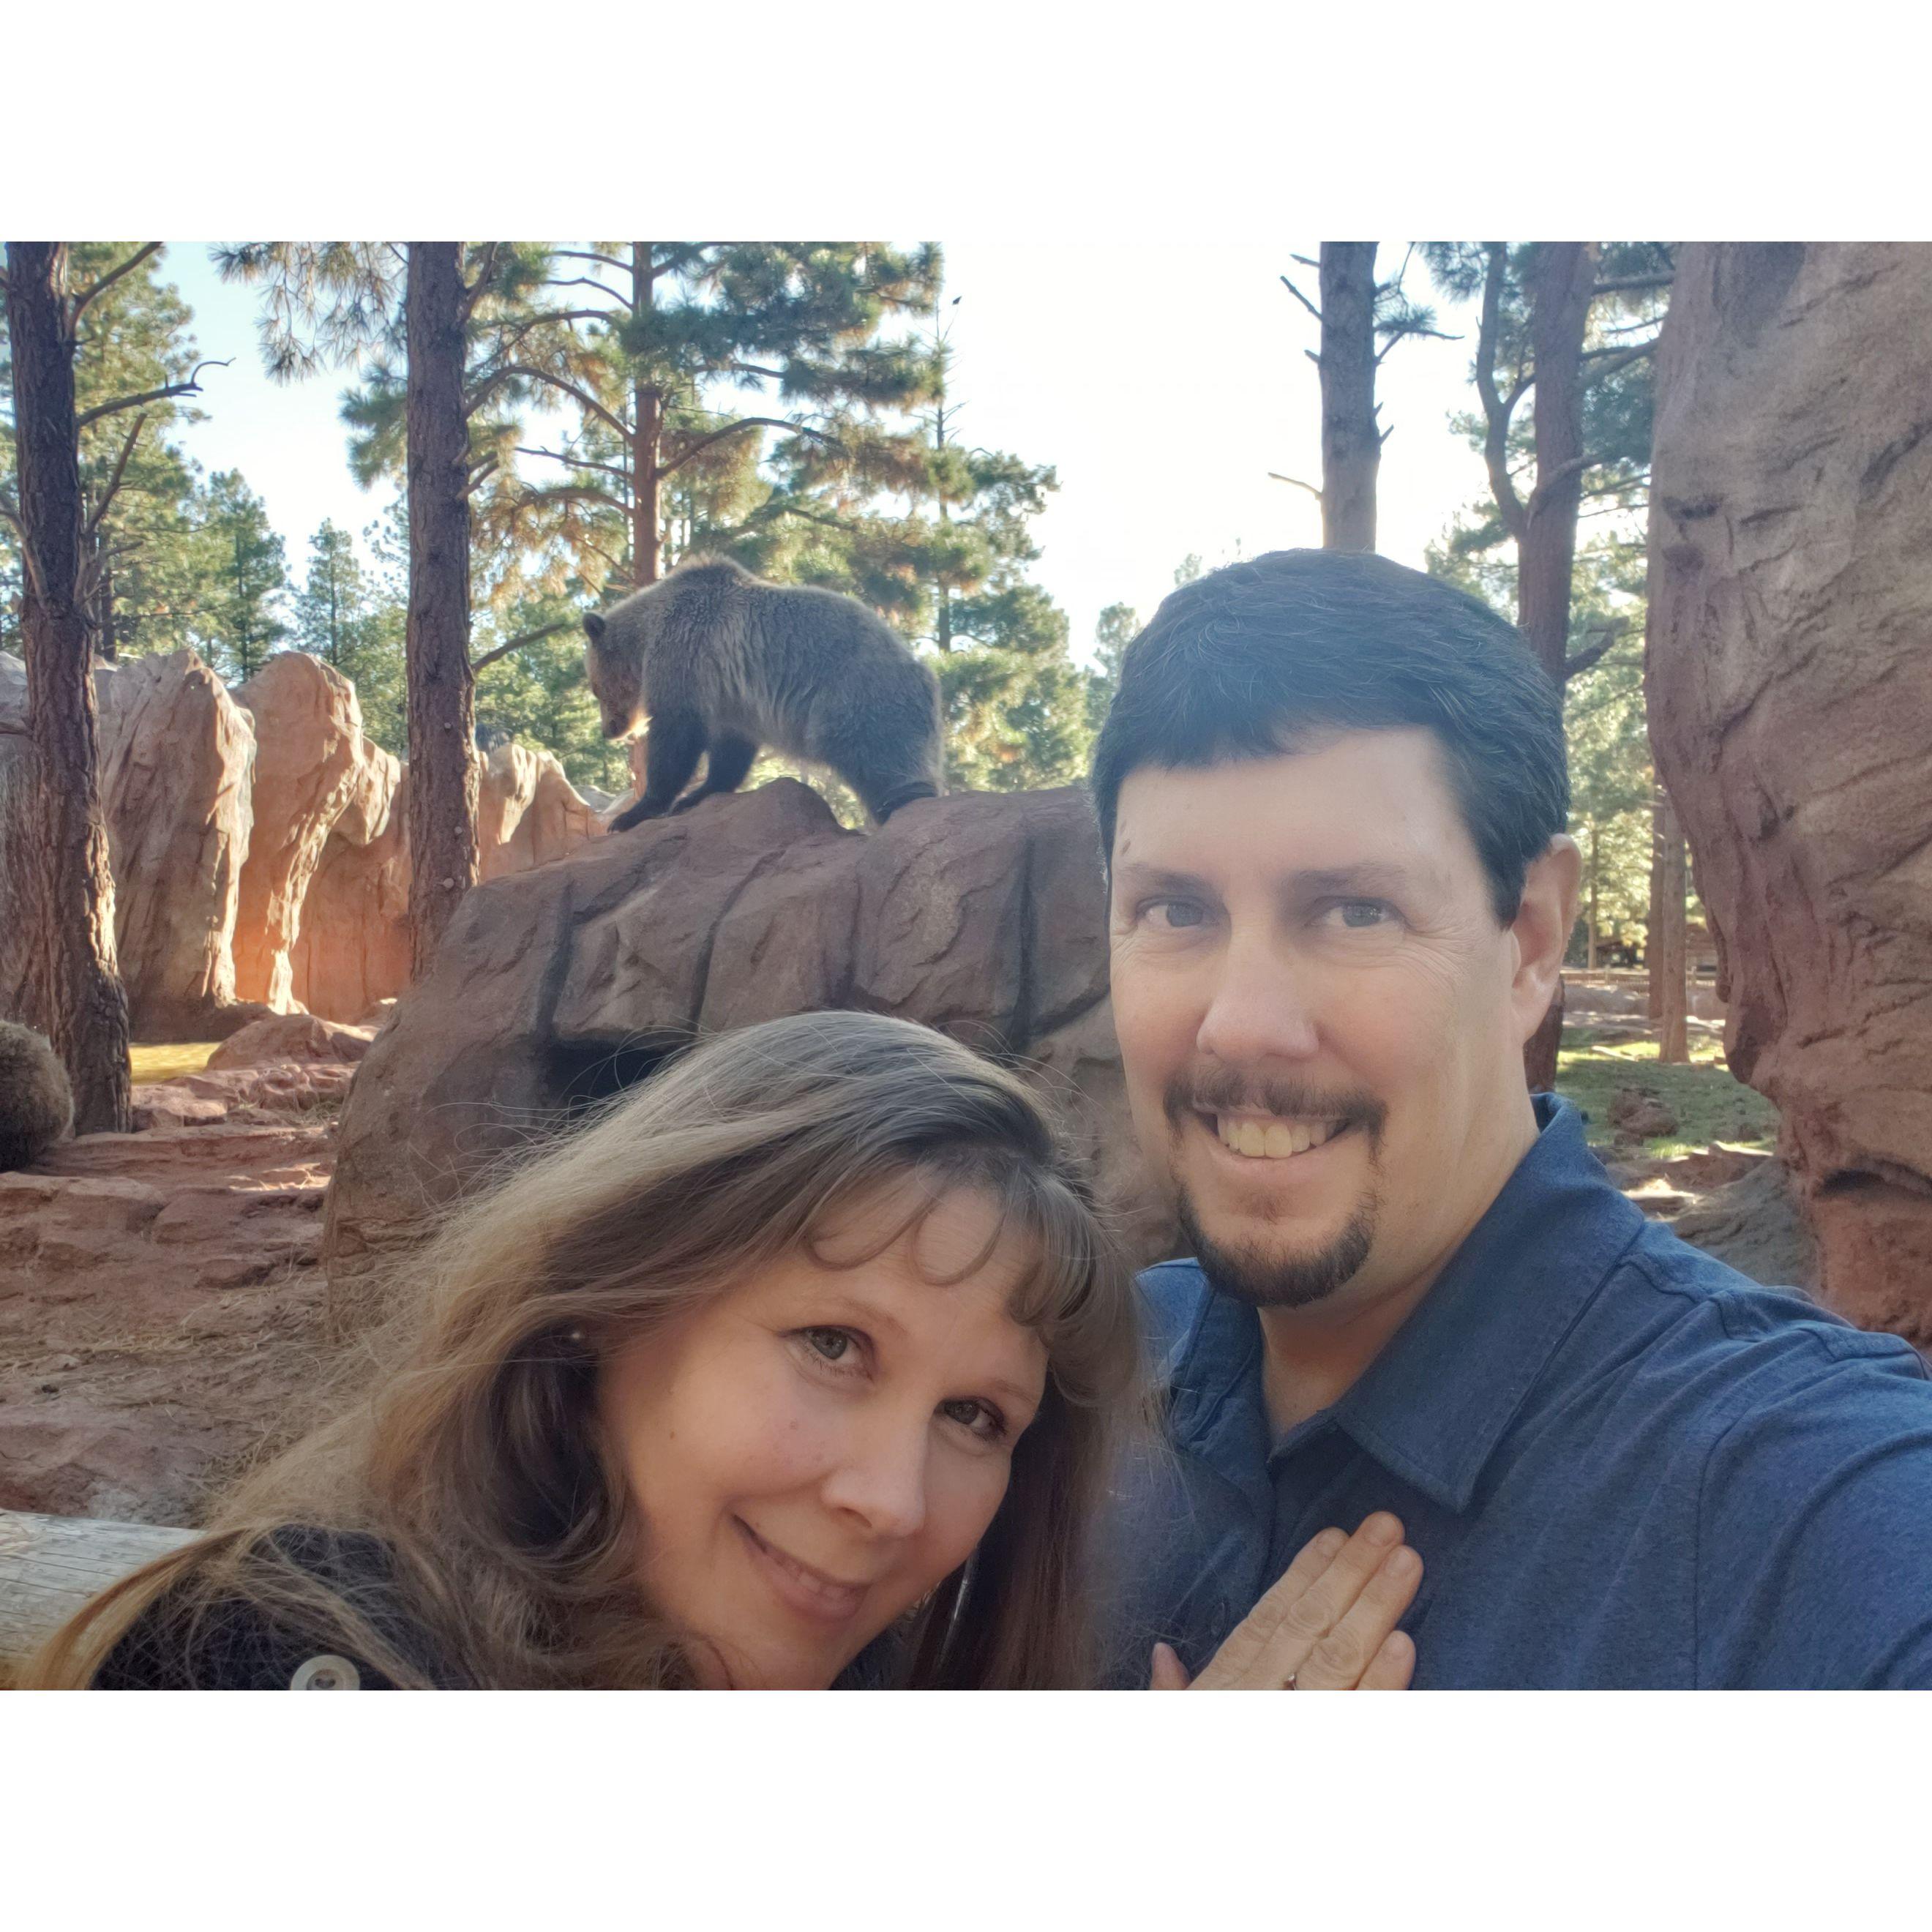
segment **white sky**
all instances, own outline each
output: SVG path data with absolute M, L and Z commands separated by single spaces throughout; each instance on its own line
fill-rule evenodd
M 951 314 L 962 436 L 1058 469 L 1060 489 L 1034 527 L 1043 555 L 1033 572 L 1068 614 L 1076 656 L 1090 650 L 1099 610 L 1118 600 L 1150 616 L 1184 556 L 1197 552 L 1210 567 L 1237 555 L 1319 542 L 1318 506 L 1306 491 L 1270 478 L 1270 470 L 1318 482 L 1320 466 L 1314 321 L 1280 283 L 1285 272 L 1312 296 L 1315 277 L 1292 258 L 1315 254 L 1317 244 L 1031 244 L 978 241 L 946 244 L 946 296 L 962 298 Z M 358 533 L 385 507 L 388 491 L 362 492 L 349 476 L 338 407 L 343 379 L 332 374 L 280 387 L 262 374 L 256 327 L 257 292 L 221 283 L 202 244 L 170 244 L 161 266 L 193 309 L 200 356 L 233 362 L 203 373 L 205 421 L 179 432 L 186 450 L 207 470 L 238 468 L 266 502 L 298 582 L 310 536 L 326 517 Z M 1384 448 L 1379 489 L 1380 548 L 1396 561 L 1420 566 L 1424 545 L 1486 488 L 1480 458 L 1448 426 L 1449 416 L 1474 406 L 1468 380 L 1474 310 L 1444 308 L 1442 326 L 1466 339 L 1405 342 L 1382 365 L 1382 421 L 1395 431 Z M 1384 275 L 1400 264 L 1405 244 L 1386 243 L 1378 263 Z M 1409 272 L 1412 292 L 1430 298 L 1419 260 Z

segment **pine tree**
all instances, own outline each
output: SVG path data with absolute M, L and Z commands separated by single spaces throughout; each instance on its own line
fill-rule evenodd
M 1084 682 L 1068 656 L 1066 619 L 1025 572 L 1040 555 L 1029 527 L 1058 483 L 1054 470 L 969 444 L 961 434 L 964 410 L 955 393 L 956 361 L 950 324 L 930 338 L 933 394 L 929 407 L 914 416 L 923 432 L 917 471 L 907 482 L 911 514 L 899 518 L 872 517 L 852 530 L 845 580 L 832 581 L 886 612 L 909 637 L 927 646 L 943 692 L 950 782 L 971 788 L 1007 790 L 1073 782 L 1083 772 L 1089 740 Z
M 692 548 L 725 554 L 766 576 L 818 582 L 828 562 L 823 536 L 848 532 L 870 495 L 914 483 L 922 472 L 918 435 L 881 415 L 917 405 L 932 392 L 932 359 L 920 343 L 887 334 L 895 322 L 931 313 L 940 268 L 936 248 L 901 252 L 878 242 L 700 244 L 632 242 L 561 247 L 488 385 L 489 392 L 566 406 L 576 420 L 556 447 L 526 452 L 562 476 L 503 492 L 494 506 L 515 542 L 560 538 L 576 557 L 586 583 L 633 588 L 656 580 L 668 563 Z
M 1094 666 L 1086 676 L 1086 705 L 1090 738 L 1098 734 L 1117 692 L 1125 650 L 1142 627 L 1136 609 L 1122 602 L 1105 607 L 1096 620 Z
M 230 682 L 239 682 L 255 674 L 268 656 L 290 635 L 284 606 L 287 579 L 284 543 L 268 520 L 265 504 L 238 472 L 223 472 L 210 478 L 206 534 L 213 580 L 208 626 L 209 661 Z
M 129 1126 L 131 1081 L 128 1006 L 116 958 L 113 887 L 100 783 L 98 729 L 86 599 L 86 547 L 100 518 L 88 515 L 80 473 L 74 361 L 80 320 L 109 284 L 104 275 L 76 287 L 67 244 L 7 243 L 5 284 L 16 471 L 0 510 L 16 534 L 22 560 L 22 623 L 32 752 L 31 837 L 7 839 L 8 873 L 24 855 L 28 876 L 18 880 L 34 940 L 27 988 L 29 1019 L 44 1029 L 64 1064 L 73 1090 L 76 1132 L 125 1132 Z
M 1414 303 L 1403 291 L 1414 244 L 1395 277 L 1384 284 L 1375 280 L 1377 242 L 1322 242 L 1318 260 L 1296 256 L 1295 261 L 1317 272 L 1319 301 L 1311 301 L 1286 274 L 1280 280 L 1320 326 L 1320 350 L 1306 352 L 1318 370 L 1322 403 L 1322 487 L 1275 473 L 1276 478 L 1311 490 L 1322 506 L 1324 548 L 1371 552 L 1376 548 L 1377 482 L 1382 447 L 1391 430 L 1379 427 L 1375 380 L 1380 364 L 1398 342 L 1414 335 L 1443 336 L 1433 326 L 1433 312 Z
M 364 380 L 344 401 L 354 467 L 362 481 L 400 468 L 405 478 L 408 522 L 408 599 L 404 644 L 412 870 L 410 920 L 415 974 L 422 976 L 462 896 L 478 876 L 474 673 L 471 657 L 472 540 L 478 503 L 510 484 L 522 429 L 517 411 L 531 380 L 517 359 L 537 324 L 528 300 L 543 280 L 549 256 L 544 245 L 495 242 L 315 243 L 266 242 L 218 250 L 223 274 L 262 286 L 264 355 L 272 374 L 288 380 L 332 363 L 360 364 Z M 496 648 L 507 653 L 526 640 L 513 638 Z
M 74 344 L 78 461 L 82 492 L 82 602 L 93 651 L 104 659 L 178 648 L 192 641 L 209 591 L 194 466 L 167 438 L 177 425 L 199 419 L 187 398 L 198 394 L 200 369 L 190 330 L 192 317 L 175 290 L 160 279 L 163 245 L 86 242 L 67 244 L 72 285 L 94 292 L 76 317 Z M 0 526 L 0 647 L 18 649 L 20 639 L 9 631 L 20 578 L 20 550 Z M 0 424 L 0 488 L 12 470 L 11 436 Z M 4 338 L 0 338 L 0 385 L 8 383 Z

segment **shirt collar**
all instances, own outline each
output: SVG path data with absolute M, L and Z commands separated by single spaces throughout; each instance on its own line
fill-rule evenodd
M 1646 1224 L 1641 1213 L 1616 1191 L 1588 1148 L 1577 1110 L 1552 1095 L 1535 1096 L 1538 1139 L 1423 1300 L 1360 1378 L 1331 1409 L 1294 1431 L 1290 1445 L 1316 1431 L 1318 1421 L 1339 1426 L 1390 1472 L 1459 1514 L 1468 1508 L 1484 1467 L 1564 1337 Z M 1262 1473 L 1252 1467 L 1261 1395 L 1259 1323 L 1252 1308 L 1216 1292 L 1204 1297 L 1175 1387 L 1174 1426 L 1179 1439 L 1247 1486 Z M 1265 1424 L 1258 1432 L 1265 1462 Z
M 1418 1308 L 1334 1409 L 1334 1419 L 1383 1465 L 1456 1513 L 1467 1510 L 1484 1467 L 1565 1336 L 1646 1224 L 1640 1212 L 1614 1188 L 1586 1142 L 1582 1118 L 1574 1107 L 1550 1094 L 1534 1096 L 1539 1136 Z

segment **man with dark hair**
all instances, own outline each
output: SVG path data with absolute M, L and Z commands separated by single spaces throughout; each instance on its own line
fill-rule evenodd
M 1909 1345 L 1850 1328 L 1794 1294 L 1762 1288 L 1648 1221 L 1612 1186 L 1565 1102 L 1526 1091 L 1521 1052 L 1552 1000 L 1577 896 L 1560 700 L 1514 629 L 1462 592 L 1373 556 L 1291 550 L 1234 565 L 1178 590 L 1128 650 L 1092 776 L 1109 878 L 1112 1002 L 1132 1110 L 1150 1161 L 1172 1182 L 1193 1259 L 1164 1263 L 1142 1277 L 1175 1451 L 1132 1471 L 1110 1530 L 1108 1580 L 1117 1681 L 1144 1682 L 1156 1640 L 1197 1670 L 1311 1535 L 1390 1510 L 1424 1562 L 1424 1583 L 1408 1617 L 1420 1687 L 1932 1685 L 1932 1380 Z

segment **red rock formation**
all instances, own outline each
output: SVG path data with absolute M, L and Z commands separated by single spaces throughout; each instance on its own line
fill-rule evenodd
M 1932 1343 L 1932 786 L 1925 749 L 1932 741 L 1932 250 L 1919 246 L 1792 244 L 1685 246 L 1660 349 L 1652 489 L 1648 675 L 1652 745 L 1688 837 L 1717 945 L 1731 1067 L 1780 1107 L 1782 1152 L 1794 1170 L 1819 1242 L 1822 1298 L 1852 1319 Z
M 960 795 L 909 806 L 871 836 L 842 831 L 814 792 L 785 779 L 586 847 L 561 862 L 478 886 L 458 911 L 430 976 L 404 996 L 362 1064 L 346 1108 L 327 1234 L 333 1317 L 350 1330 L 382 1312 L 380 1264 L 421 1236 L 427 1212 L 474 1180 L 491 1159 L 578 1102 L 643 1077 L 664 1052 L 692 1035 L 797 1011 L 843 1006 L 889 1012 L 935 1025 L 1024 1066 L 1057 1096 L 1098 1156 L 1108 1195 L 1148 1255 L 1166 1249 L 1174 1232 L 1168 1206 L 1146 1184 L 1126 1114 L 1108 1010 L 1102 884 L 1090 809 L 1080 792 Z
M 358 1020 L 378 1002 L 400 994 L 409 984 L 410 958 L 407 916 L 410 872 L 407 840 L 407 769 L 404 766 L 386 826 L 375 838 L 357 844 L 337 834 L 328 839 L 304 900 L 302 928 L 291 951 L 292 996 L 306 1010 L 333 1019 Z M 495 747 L 482 762 L 478 820 L 482 874 L 486 880 L 548 862 L 603 832 L 603 824 L 591 804 L 576 792 L 553 754 L 510 743 Z
M 254 739 L 248 716 L 194 652 L 187 650 L 96 668 L 100 724 L 101 778 L 116 888 L 117 952 L 134 1036 L 142 1040 L 206 1038 L 212 1012 L 236 998 L 233 952 L 239 884 L 251 837 Z
M 367 846 L 387 825 L 400 774 L 399 761 L 364 737 L 354 688 L 335 671 L 304 652 L 276 653 L 236 694 L 253 717 L 256 744 L 254 836 L 242 880 L 235 955 L 238 994 L 286 1012 L 295 1003 L 290 952 L 300 934 L 305 898 L 332 833 L 352 846 Z
M 117 952 L 135 1038 L 147 1040 L 208 1037 L 236 997 L 232 946 L 241 877 L 251 836 L 254 743 L 249 718 L 195 652 L 188 650 L 96 668 L 102 794 L 114 880 Z M 24 671 L 18 660 L 0 656 L 0 845 L 10 845 L 20 835 L 18 790 L 26 780 Z M 0 1013 L 20 1011 L 23 927 L 17 919 L 0 917 Z

